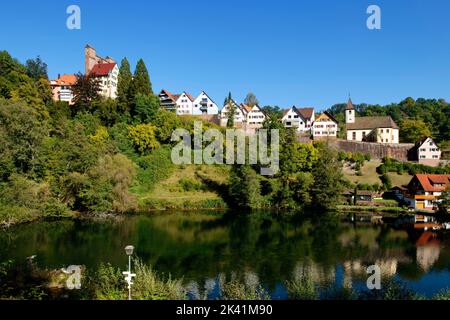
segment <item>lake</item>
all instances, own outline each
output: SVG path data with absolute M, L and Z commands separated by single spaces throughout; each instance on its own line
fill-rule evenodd
M 202 211 L 190 213 L 179 212 L 126 216 L 112 219 L 47 221 L 18 226 L 0 232 L 0 261 L 11 259 L 22 261 L 35 254 L 38 266 L 50 268 L 66 267 L 70 265 L 83 265 L 94 268 L 101 262 L 107 262 L 125 269 L 128 261 L 124 251 L 126 245 L 131 244 L 135 246 L 137 256 L 157 270 L 176 278 L 182 278 L 189 290 L 191 298 L 215 298 L 217 293 L 214 288 L 218 278 L 240 275 L 247 281 L 257 281 L 266 288 L 274 299 L 287 298 L 284 282 L 307 274 L 318 284 L 346 285 L 356 287 L 365 285 L 367 277 L 366 267 L 375 264 L 381 267 L 383 276 L 393 276 L 404 281 L 417 292 L 429 297 L 446 287 L 450 288 L 450 232 L 445 230 L 434 231 L 416 227 L 412 224 L 403 225 L 394 220 L 390 222 L 356 218 L 356 222 L 350 220 L 348 216 L 309 217 L 303 216 L 286 216 L 260 212 L 251 214 L 210 212 Z

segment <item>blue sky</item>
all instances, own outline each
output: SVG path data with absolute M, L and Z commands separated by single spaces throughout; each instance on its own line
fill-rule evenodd
M 119 61 L 126 55 L 133 67 L 139 57 L 146 61 L 155 92 L 165 88 L 174 93 L 185 90 L 195 95 L 204 89 L 220 106 L 230 90 L 235 99 L 241 101 L 250 90 L 256 94 L 262 105 L 296 106 L 314 106 L 319 110 L 347 100 L 349 92 L 355 104 L 363 102 L 385 104 L 402 100 L 407 96 L 450 99 L 450 0 L 400 0 L 378 1 L 352 0 L 266 1 L 260 0 L 108 1 L 45 0 L 41 1 L 3 0 L 0 9 L 0 49 L 4 49 L 23 62 L 28 58 L 40 55 L 48 64 L 50 77 L 56 77 L 58 73 L 73 73 L 84 70 L 83 47 L 88 43 L 95 47 L 100 55 L 109 55 Z M 382 30 L 369 30 L 366 26 L 366 9 L 371 3 L 380 6 L 382 14 Z M 81 30 L 67 30 L 66 25 L 66 7 L 75 3 L 81 7 Z

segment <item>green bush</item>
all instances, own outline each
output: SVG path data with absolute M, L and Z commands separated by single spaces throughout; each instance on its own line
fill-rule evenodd
M 170 148 L 166 147 L 155 149 L 151 154 L 138 158 L 137 163 L 139 166 L 137 177 L 138 186 L 135 191 L 140 192 L 146 192 L 151 191 L 158 182 L 168 178 L 174 170 L 175 166 L 172 162 L 171 157 L 171 152 Z
M 206 190 L 206 186 L 203 184 L 193 179 L 187 178 L 182 178 L 181 180 L 180 178 L 179 185 L 181 186 L 182 190 L 187 192 L 192 191 L 202 191 Z

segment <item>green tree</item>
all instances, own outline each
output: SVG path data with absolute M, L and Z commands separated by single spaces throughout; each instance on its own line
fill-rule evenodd
M 42 78 L 47 79 L 48 79 L 47 69 L 47 65 L 39 56 L 35 59 L 28 59 L 26 62 L 26 71 L 28 76 L 36 80 L 38 80 Z
M 152 94 L 145 95 L 140 93 L 138 93 L 134 98 L 133 108 L 132 113 L 133 121 L 136 123 L 147 123 L 156 117 L 159 112 L 160 108 L 160 102 L 158 97 Z
M 93 111 L 92 102 L 100 99 L 100 93 L 99 95 L 100 87 L 100 82 L 98 78 L 93 77 L 79 73 L 77 75 L 77 80 L 72 89 L 74 97 L 73 100 L 74 104 L 74 108 L 76 112 L 85 111 Z
M 139 124 L 137 125 L 128 127 L 129 132 L 129 136 L 136 148 L 141 154 L 145 154 L 159 147 L 159 144 L 156 138 L 156 133 L 155 135 L 156 127 L 150 124 Z
M 131 89 L 130 96 L 133 100 L 137 94 L 149 95 L 153 94 L 152 87 L 150 80 L 149 74 L 146 66 L 143 60 L 141 58 L 137 63 L 133 79 L 131 85 Z
M 229 94 L 227 98 L 225 100 L 225 106 L 227 105 L 229 106 L 229 110 L 227 116 L 227 127 L 229 128 L 233 128 L 234 126 L 234 118 L 236 114 L 236 106 L 232 98 L 231 92 L 229 92 Z
M 427 125 L 423 120 L 406 119 L 400 122 L 400 137 L 402 142 L 415 143 L 423 137 L 431 136 L 432 133 Z
M 120 154 L 112 156 L 107 155 L 99 158 L 97 165 L 90 169 L 87 173 L 88 178 L 80 191 L 79 195 L 83 204 L 89 211 L 97 213 L 114 212 L 122 213 L 136 208 L 136 199 L 129 191 L 134 177 L 136 173 L 136 167 L 134 163 L 125 156 Z
M 314 179 L 314 183 L 311 188 L 312 205 L 318 208 L 327 210 L 335 208 L 341 195 L 343 182 L 342 163 L 338 160 L 336 151 L 332 149 L 325 144 L 321 144 L 318 148 L 318 159 L 313 166 L 312 173 Z
M 245 165 L 233 165 L 230 175 L 229 191 L 230 197 L 233 201 L 233 205 L 239 208 L 247 208 L 252 209 L 256 208 L 261 207 L 262 198 L 261 195 L 261 187 L 260 178 L 251 166 Z
M 282 174 L 289 175 L 299 172 L 303 171 L 310 172 L 318 158 L 316 148 L 311 144 L 301 143 L 296 141 L 290 138 L 287 143 L 285 143 L 281 150 L 280 159 L 280 167 Z
M 117 88 L 117 101 L 119 109 L 118 108 L 119 112 L 124 113 L 130 111 L 130 107 L 133 101 L 132 97 L 130 96 L 131 92 L 131 86 L 133 79 L 131 71 L 129 62 L 128 62 L 127 58 L 123 58 L 121 62 L 118 79 Z
M 121 114 L 118 110 L 118 101 L 110 98 L 105 98 L 107 99 L 95 100 L 91 104 L 91 108 L 96 116 L 107 126 L 112 126 L 121 119 Z
M 4 179 L 15 172 L 23 174 L 29 177 L 38 177 L 43 175 L 43 163 L 46 161 L 43 158 L 43 149 L 44 141 L 48 134 L 47 122 L 41 120 L 37 112 L 32 108 L 27 106 L 22 103 L 8 103 L 0 101 L 0 178 Z
M 179 127 L 181 123 L 180 121 L 180 117 L 173 112 L 165 110 L 160 110 L 152 120 L 151 122 L 156 128 L 156 135 L 158 139 L 161 143 L 170 143 L 173 131 Z
M 250 107 L 252 107 L 259 104 L 259 102 L 255 95 L 256 94 L 250 93 L 249 92 L 244 100 L 244 103 Z

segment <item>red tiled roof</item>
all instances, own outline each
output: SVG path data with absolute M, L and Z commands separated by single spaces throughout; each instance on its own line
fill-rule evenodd
M 100 63 L 102 64 L 98 64 L 94 65 L 91 71 L 91 75 L 97 77 L 101 76 L 105 76 L 109 74 L 109 72 L 111 72 L 116 65 L 116 63 Z
M 300 113 L 305 120 L 311 119 L 314 113 L 314 108 L 297 108 L 298 112 L 300 112 Z
M 193 96 L 190 94 L 185 92 L 186 96 L 193 102 L 194 100 Z
M 73 85 L 76 83 L 77 79 L 76 75 L 72 74 L 65 74 L 56 79 L 50 81 L 54 81 L 56 85 Z
M 163 89 L 160 94 L 164 93 L 165 94 L 174 102 L 176 102 L 177 98 L 178 100 L 179 95 L 177 95 L 177 96 L 168 91 L 169 90 Z
M 421 185 L 424 191 L 427 192 L 437 192 L 445 190 L 447 185 L 450 183 L 450 174 L 416 174 L 415 176 Z M 435 184 L 443 184 L 443 186 L 435 186 Z

